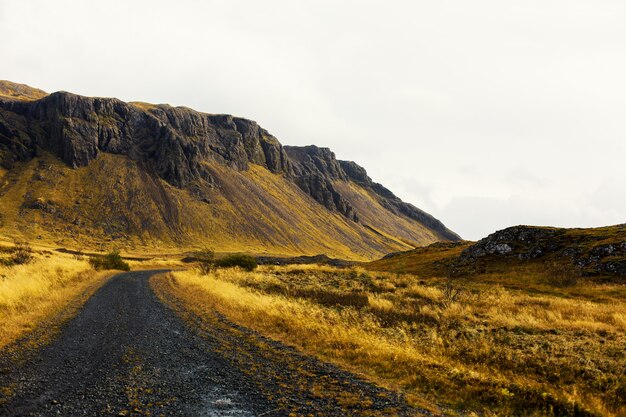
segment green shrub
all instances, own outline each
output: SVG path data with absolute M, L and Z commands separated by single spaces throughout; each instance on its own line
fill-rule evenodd
M 128 263 L 123 260 L 118 250 L 114 250 L 109 253 L 105 255 L 101 255 L 95 256 L 90 257 L 89 262 L 95 270 L 118 270 L 129 271 L 130 267 Z
M 257 262 L 255 258 L 249 255 L 241 254 L 232 254 L 216 261 L 214 266 L 227 268 L 230 267 L 239 267 L 245 270 L 250 271 L 254 270 L 257 266 Z

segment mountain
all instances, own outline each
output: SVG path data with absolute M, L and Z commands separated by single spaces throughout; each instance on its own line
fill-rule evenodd
M 131 248 L 191 248 L 206 245 L 219 250 L 292 255 L 299 254 L 325 254 L 353 259 L 369 259 L 391 251 L 405 250 L 443 240 L 455 241 L 460 238 L 431 215 L 401 200 L 383 186 L 372 181 L 363 168 L 353 162 L 341 161 L 327 148 L 285 146 L 255 122 L 232 116 L 201 113 L 188 108 L 135 102 L 127 103 L 114 98 L 95 98 L 60 92 L 50 93 L 2 80 L 0 89 L 0 234 L 48 241 L 61 245 L 99 248 L 114 245 Z
M 626 275 L 626 224 L 596 228 L 576 228 L 570 229 L 549 227 L 521 226 L 510 227 L 496 232 L 476 242 L 441 242 L 408 251 L 388 254 L 383 258 L 368 264 L 370 269 L 394 272 L 415 273 L 424 277 L 431 276 L 474 277 L 478 275 L 494 275 L 501 279 L 514 272 L 519 272 L 518 276 L 526 278 L 535 274 L 549 279 L 552 284 L 564 285 L 580 278 L 604 281 L 622 281 Z

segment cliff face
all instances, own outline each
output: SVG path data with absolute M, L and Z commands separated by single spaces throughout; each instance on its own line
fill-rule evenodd
M 312 146 L 300 147 L 282 146 L 278 140 L 253 121 L 226 115 L 214 115 L 197 112 L 188 108 L 125 102 L 112 98 L 93 98 L 62 92 L 47 95 L 39 90 L 0 81 L 0 166 L 7 170 L 38 157 L 42 151 L 51 153 L 73 168 L 87 167 L 103 154 L 121 155 L 136 164 L 146 174 L 161 179 L 173 187 L 190 192 L 204 202 L 210 202 L 215 189 L 223 190 L 224 177 L 216 174 L 216 165 L 242 174 L 257 165 L 293 184 L 331 213 L 338 213 L 351 222 L 376 229 L 375 233 L 394 239 L 394 232 L 388 233 L 376 226 L 374 217 L 380 217 L 380 209 L 375 214 L 362 202 L 367 198 L 401 220 L 394 229 L 405 230 L 407 221 L 415 223 L 415 233 L 408 233 L 394 244 L 417 245 L 437 240 L 458 240 L 457 236 L 430 215 L 402 201 L 381 185 L 371 181 L 364 169 L 353 162 L 338 161 L 329 149 Z
M 462 240 L 457 234 L 446 228 L 444 224 L 429 214 L 409 203 L 404 202 L 381 184 L 373 182 L 368 176 L 364 168 L 351 161 L 340 161 L 340 165 L 343 169 L 348 179 L 353 182 L 372 192 L 386 209 L 398 215 L 405 216 L 422 224 L 435 231 L 441 236 L 443 240 L 456 241 Z
M 333 185 L 333 181 L 338 180 L 347 180 L 347 177 L 340 164 L 336 159 L 334 154 L 327 148 L 319 148 L 315 146 L 296 147 L 294 146 L 285 146 L 284 148 L 288 155 L 292 164 L 295 181 L 298 186 L 317 201 L 330 210 L 336 210 L 348 218 L 354 221 L 358 221 L 358 215 L 348 200 L 347 200 L 337 191 Z
M 352 205 L 348 196 L 342 194 L 334 184 L 338 181 L 355 183 L 370 192 L 383 207 L 391 212 L 401 216 L 405 216 L 423 224 L 435 231 L 445 240 L 455 241 L 460 239 L 458 235 L 448 229 L 438 220 L 429 214 L 408 203 L 404 202 L 381 184 L 373 182 L 364 168 L 351 161 L 337 160 L 333 152 L 327 148 L 320 148 L 313 145 L 304 147 L 288 146 L 283 146 L 292 163 L 295 179 L 298 186 L 329 209 L 338 211 L 347 217 L 355 221 L 359 221 L 359 214 L 357 209 Z
M 127 155 L 133 159 L 142 163 L 172 185 L 185 187 L 198 178 L 211 182 L 211 176 L 202 164 L 208 160 L 220 162 L 236 170 L 247 170 L 249 163 L 254 163 L 265 167 L 275 173 L 290 172 L 290 164 L 280 143 L 254 122 L 226 115 L 208 115 L 184 108 L 174 108 L 166 105 L 141 107 L 110 98 L 89 98 L 59 91 L 34 102 L 0 100 L 4 120 L 0 119 L 0 148 L 2 152 L 1 164 L 7 167 L 16 161 L 27 161 L 35 155 L 37 147 L 55 154 L 71 167 L 86 166 L 102 152 Z

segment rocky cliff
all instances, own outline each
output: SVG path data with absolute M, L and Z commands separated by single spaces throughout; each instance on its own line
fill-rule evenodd
M 350 222 L 372 230 L 389 241 L 396 241 L 390 246 L 419 245 L 437 240 L 457 240 L 458 236 L 433 217 L 411 205 L 403 202 L 383 186 L 372 182 L 363 168 L 353 162 L 338 161 L 329 149 L 312 146 L 302 147 L 282 146 L 278 140 L 255 122 L 232 116 L 201 113 L 187 108 L 139 103 L 128 103 L 112 98 L 91 98 L 63 92 L 49 94 L 17 84 L 0 82 L 0 166 L 10 171 L 46 153 L 54 155 L 71 168 L 87 167 L 103 155 L 119 155 L 131 161 L 145 174 L 160 179 L 175 189 L 186 191 L 200 201 L 210 203 L 215 200 L 216 189 L 228 200 L 225 176 L 228 172 L 244 174 L 256 166 L 293 184 L 328 211 L 342 216 Z M 383 209 L 399 219 L 395 224 L 377 222 Z M 376 212 L 370 209 L 371 204 L 376 205 Z
M 427 213 L 408 203 L 404 202 L 381 184 L 373 182 L 364 168 L 352 161 L 337 160 L 333 152 L 327 148 L 320 148 L 313 145 L 304 147 L 288 146 L 283 146 L 292 163 L 293 169 L 297 183 L 302 189 L 328 208 L 337 210 L 351 219 L 358 221 L 359 217 L 358 211 L 351 204 L 348 198 L 342 194 L 332 185 L 337 181 L 348 181 L 357 184 L 367 190 L 388 210 L 396 214 L 408 217 L 427 226 L 441 235 L 443 239 L 455 241 L 459 240 L 459 236 L 449 230 L 438 220 Z
M 198 179 L 211 180 L 210 174 L 202 165 L 207 160 L 216 161 L 237 170 L 247 170 L 250 162 L 260 165 L 275 173 L 290 173 L 290 165 L 287 157 L 279 142 L 254 122 L 226 115 L 208 115 L 185 108 L 165 106 L 142 106 L 130 104 L 111 98 L 88 98 L 65 92 L 57 92 L 35 101 L 0 100 L 0 107 L 3 117 L 0 121 L 0 163 L 7 168 L 17 161 L 26 161 L 35 156 L 38 148 L 51 152 L 73 167 L 86 166 L 103 152 L 126 155 L 142 163 L 172 185 L 183 187 Z

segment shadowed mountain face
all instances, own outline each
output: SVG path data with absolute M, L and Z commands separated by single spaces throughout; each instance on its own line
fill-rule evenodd
M 226 115 L 211 115 L 180 107 L 123 102 L 112 98 L 92 98 L 61 92 L 50 94 L 11 82 L 0 82 L 0 209 L 0 229 L 11 235 L 35 235 L 56 241 L 64 236 L 86 234 L 75 242 L 92 244 L 101 239 L 113 239 L 122 244 L 151 245 L 170 243 L 190 247 L 205 243 L 219 249 L 290 254 L 321 253 L 357 258 L 364 258 L 443 240 L 458 240 L 458 236 L 430 215 L 402 201 L 381 185 L 372 182 L 363 168 L 353 162 L 338 161 L 329 149 L 314 147 L 283 147 L 279 141 L 253 121 Z

